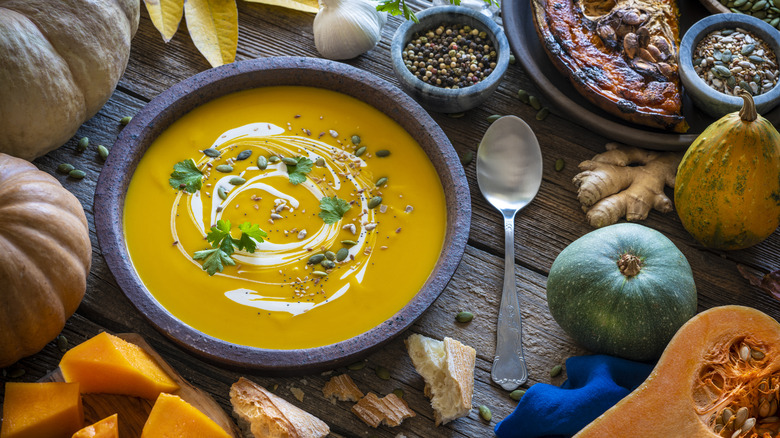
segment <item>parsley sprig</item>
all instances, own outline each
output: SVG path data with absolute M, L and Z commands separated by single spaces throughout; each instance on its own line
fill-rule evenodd
M 298 163 L 294 165 L 287 164 L 287 169 L 289 180 L 292 184 L 296 185 L 301 183 L 306 180 L 306 176 L 312 169 L 314 162 L 308 158 L 300 156 L 301 157 L 292 158 Z
M 201 189 L 203 174 L 192 159 L 188 159 L 175 164 L 173 173 L 170 176 L 169 183 L 174 189 L 183 190 L 190 193 L 194 193 Z
M 409 6 L 407 5 L 405 0 L 379 0 L 376 9 L 381 12 L 387 12 L 394 16 L 403 15 L 405 19 L 411 19 L 415 24 L 419 22 L 416 16 Z M 489 5 L 499 6 L 499 0 L 485 0 L 483 1 Z M 450 3 L 456 5 L 460 5 L 461 1 L 459 0 L 449 0 Z
M 320 207 L 321 211 L 318 216 L 327 224 L 333 224 L 339 221 L 351 207 L 350 204 L 334 195 L 333 197 L 323 197 L 320 201 Z
M 259 225 L 246 222 L 239 225 L 241 235 L 239 239 L 233 238 L 230 233 L 231 225 L 230 220 L 218 220 L 216 225 L 212 226 L 206 238 L 212 244 L 212 249 L 197 251 L 193 254 L 193 259 L 198 260 L 204 260 L 202 267 L 211 276 L 218 272 L 222 272 L 225 266 L 232 266 L 236 264 L 231 256 L 236 249 L 241 250 L 245 250 L 250 253 L 254 253 L 256 249 L 256 242 L 263 242 L 265 237 L 267 237 L 267 233 L 260 228 Z

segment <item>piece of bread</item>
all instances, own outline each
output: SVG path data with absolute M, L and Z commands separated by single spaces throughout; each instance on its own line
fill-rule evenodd
M 416 371 L 425 379 L 425 395 L 431 398 L 431 404 L 434 410 L 436 425 L 444 424 L 455 419 L 468 415 L 471 409 L 471 402 L 473 391 L 476 351 L 472 348 L 448 337 L 441 341 L 413 333 L 405 342 Z
M 370 392 L 356 404 L 351 409 L 360 419 L 370 426 L 376 428 L 383 422 L 388 426 L 393 427 L 400 425 L 404 419 L 413 417 L 416 415 L 403 400 L 393 393 L 391 393 L 381 399 L 374 392 Z
M 319 438 L 327 436 L 330 431 L 326 423 L 314 416 L 268 391 L 261 386 L 242 377 L 232 385 L 230 392 L 230 399 L 236 416 L 243 430 L 248 428 L 254 438 Z
M 323 387 L 323 395 L 325 399 L 335 400 L 356 402 L 365 396 L 356 385 L 349 375 L 343 374 L 331 378 Z

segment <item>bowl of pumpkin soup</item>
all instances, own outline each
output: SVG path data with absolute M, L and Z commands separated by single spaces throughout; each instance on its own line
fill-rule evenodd
M 153 325 L 182 347 L 215 363 L 277 374 L 296 374 L 324 370 L 355 361 L 407 329 L 442 293 L 462 257 L 470 225 L 470 198 L 464 171 L 446 135 L 417 103 L 386 81 L 346 64 L 311 58 L 281 57 L 239 62 L 200 73 L 170 88 L 145 106 L 122 131 L 111 153 L 99 178 L 95 198 L 95 221 L 101 250 L 122 291 Z

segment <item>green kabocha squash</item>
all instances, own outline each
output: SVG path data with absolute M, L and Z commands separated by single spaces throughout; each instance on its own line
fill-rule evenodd
M 697 311 L 697 293 L 691 270 L 686 258 L 672 242 L 658 231 L 638 224 L 621 223 L 594 230 L 573 242 L 560 253 L 552 265 L 547 284 L 547 298 L 550 311 L 556 322 L 579 344 L 592 352 L 608 354 L 634 360 L 645 361 L 658 358 L 674 334 Z
M 139 0 L 0 0 L 0 134 L 0 152 L 31 160 L 61 146 L 72 137 L 81 124 L 98 112 L 110 97 L 128 62 L 131 39 L 138 26 L 140 5 Z
M 780 223 L 780 134 L 769 121 L 757 114 L 752 97 L 747 93 L 743 93 L 744 105 L 741 111 L 726 115 L 705 129 L 688 149 L 679 166 L 676 178 L 674 197 L 677 211 L 683 225 L 694 238 L 707 247 L 729 250 L 745 248 L 761 242 L 774 232 Z

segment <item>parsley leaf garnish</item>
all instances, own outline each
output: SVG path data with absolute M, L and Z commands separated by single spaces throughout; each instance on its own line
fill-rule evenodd
M 333 197 L 321 197 L 320 206 L 321 211 L 318 216 L 327 224 L 333 224 L 339 221 L 351 207 L 350 204 L 334 195 Z
M 252 254 L 256 250 L 256 245 L 255 241 L 259 242 L 263 242 L 265 237 L 267 237 L 267 233 L 261 229 L 258 224 L 251 224 L 247 222 L 239 225 L 239 230 L 243 233 L 237 244 L 239 250 L 245 249 Z
M 194 193 L 201 189 L 203 173 L 198 169 L 193 159 L 189 159 L 177 163 L 173 166 L 174 170 L 168 183 L 174 188 L 178 190 L 183 190 L 190 193 Z
M 295 185 L 302 183 L 306 180 L 306 174 L 310 172 L 312 169 L 314 162 L 308 158 L 300 156 L 302 157 L 297 157 L 293 158 L 297 161 L 297 165 L 287 165 L 287 170 L 290 182 Z
M 206 238 L 212 244 L 212 249 L 197 251 L 194 254 L 193 259 L 198 260 L 204 260 L 203 268 L 210 276 L 223 271 L 225 265 L 232 266 L 236 264 L 231 255 L 236 249 L 241 250 L 245 249 L 250 253 L 254 253 L 256 249 L 256 242 L 263 242 L 267 234 L 257 224 L 253 225 L 248 222 L 243 223 L 239 225 L 239 229 L 242 233 L 239 239 L 234 239 L 230 233 L 231 224 L 230 221 L 218 220 L 217 224 L 212 226 Z

